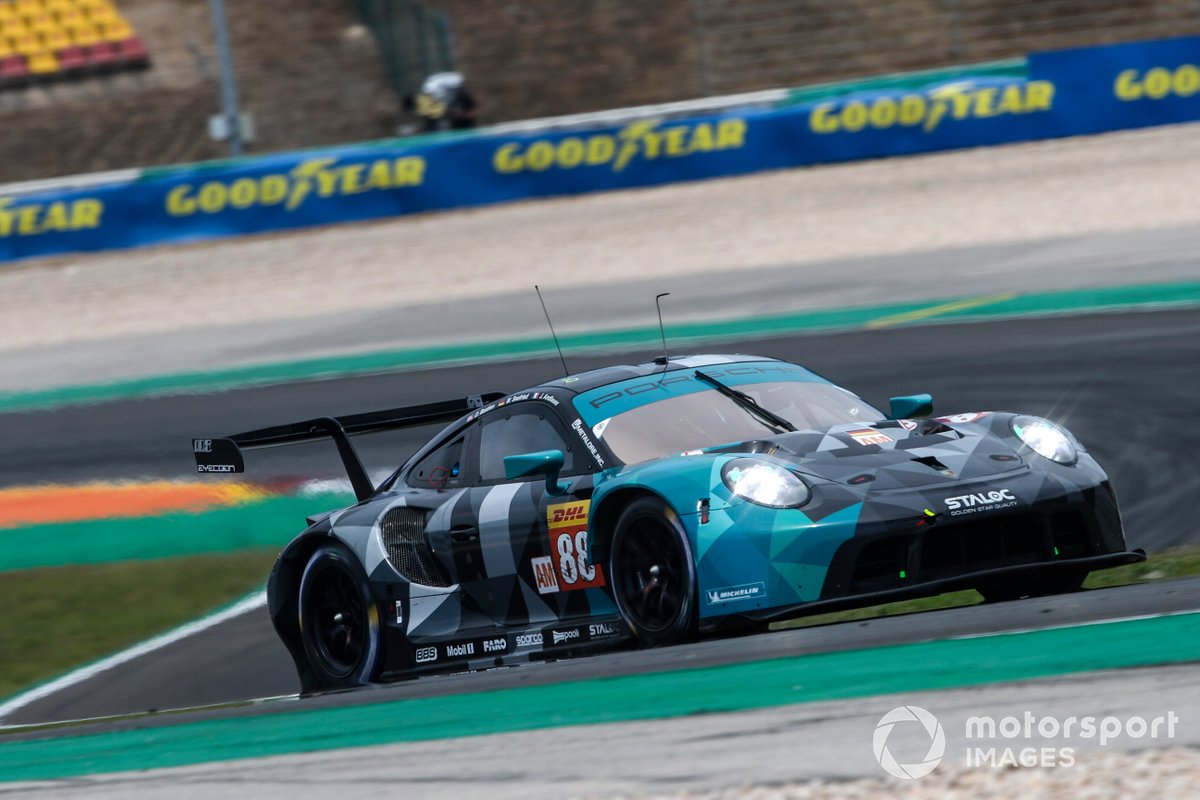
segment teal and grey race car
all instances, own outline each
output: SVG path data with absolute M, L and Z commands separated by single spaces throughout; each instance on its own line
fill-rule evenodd
M 1071 434 L 1046 418 L 981 411 L 934 418 L 928 394 L 892 398 L 889 414 L 799 365 L 754 356 L 698 355 L 570 375 L 527 390 L 278 426 L 219 439 L 194 439 L 193 447 L 200 472 L 241 472 L 243 449 L 327 438 L 334 439 L 358 497 L 357 504 L 318 516 L 282 551 L 269 581 L 269 607 L 276 629 L 296 662 L 304 692 L 311 692 L 448 670 L 476 669 L 621 646 L 670 644 L 723 629 L 751 627 L 794 616 L 973 588 L 990 601 L 1076 590 L 1090 571 L 1143 560 L 1144 553 L 1127 550 L 1117 500 L 1104 471 Z M 355 434 L 445 422 L 451 423 L 377 487 L 369 478 L 350 441 Z

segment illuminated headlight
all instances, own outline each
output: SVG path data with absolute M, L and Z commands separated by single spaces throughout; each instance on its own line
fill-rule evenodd
M 1012 420 L 1012 431 L 1029 448 L 1043 457 L 1065 465 L 1071 465 L 1077 462 L 1078 456 L 1077 450 L 1070 438 L 1060 427 L 1047 420 L 1030 416 L 1018 416 Z
M 772 463 L 749 458 L 738 458 L 727 463 L 722 470 L 722 476 L 725 483 L 734 494 L 759 505 L 776 508 L 800 507 L 811 498 L 810 488 L 796 475 L 788 469 Z

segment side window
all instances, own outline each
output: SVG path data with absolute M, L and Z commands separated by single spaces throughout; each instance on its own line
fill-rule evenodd
M 464 437 L 460 436 L 428 454 L 410 471 L 407 482 L 413 487 L 422 488 L 441 488 L 459 486 L 462 478 L 462 461 Z
M 479 455 L 479 477 L 482 482 L 505 481 L 504 457 L 512 455 L 545 450 L 561 450 L 564 454 L 563 475 L 573 474 L 575 463 L 574 454 L 556 427 L 544 414 L 532 413 L 502 415 L 496 414 L 482 425 L 480 434 Z

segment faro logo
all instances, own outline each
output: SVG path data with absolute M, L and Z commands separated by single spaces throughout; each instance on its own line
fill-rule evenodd
M 925 776 L 936 768 L 944 756 L 946 744 L 944 730 L 935 716 L 924 708 L 910 705 L 894 708 L 882 717 L 875 729 L 873 739 L 873 750 L 877 761 L 884 770 L 894 777 L 910 780 Z M 900 764 L 888 748 L 888 741 L 897 725 L 902 723 L 918 723 L 930 741 L 928 750 L 920 762 Z M 915 725 L 904 725 L 903 730 L 918 730 Z

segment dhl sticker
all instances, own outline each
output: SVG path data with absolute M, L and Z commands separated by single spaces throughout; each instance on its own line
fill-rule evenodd
M 586 526 L 590 507 L 590 500 L 553 504 L 547 507 L 547 526 L 552 530 L 557 528 L 572 527 L 579 525 Z

